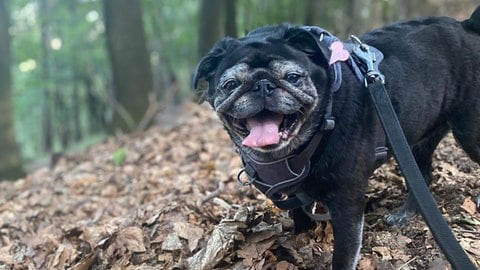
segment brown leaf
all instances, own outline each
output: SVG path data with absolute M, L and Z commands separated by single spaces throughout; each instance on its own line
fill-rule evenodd
M 263 255 L 265 251 L 271 247 L 275 243 L 275 239 L 270 239 L 261 242 L 257 242 L 252 244 L 248 243 L 245 244 L 237 253 L 238 256 L 242 258 L 249 259 L 256 259 Z
M 144 234 L 142 229 L 138 227 L 134 226 L 130 227 L 128 227 L 124 228 L 117 233 L 115 241 L 118 245 L 122 245 L 123 246 L 128 250 L 134 252 L 145 252 L 146 250 L 144 240 Z
M 469 198 L 465 198 L 465 199 L 462 205 L 461 204 L 461 209 L 462 209 L 468 213 L 468 214 L 473 215 L 476 213 L 476 204 Z
M 163 249 L 161 250 L 172 251 L 179 250 L 183 248 L 183 246 L 178 235 L 174 234 L 169 234 L 164 240 L 161 247 Z
M 374 261 L 371 257 L 362 256 L 359 261 L 357 267 L 358 270 L 374 270 L 376 269 L 375 265 L 376 265 Z
M 392 256 L 390 251 L 388 247 L 384 246 L 375 246 L 377 247 L 372 247 L 372 251 L 380 255 L 383 261 L 384 260 L 388 260 L 392 259 Z
M 113 234 L 117 229 L 117 226 L 116 226 L 108 224 L 104 225 L 95 226 L 84 228 L 82 235 L 79 238 L 89 243 L 92 248 L 94 248 L 98 246 L 103 244 L 106 240 L 110 239 Z
M 13 264 L 14 262 L 13 257 L 10 253 L 9 251 L 11 247 L 10 244 L 9 246 L 5 246 L 0 248 L 0 262 L 2 262 L 6 264 Z
M 81 261 L 76 264 L 72 267 L 72 270 L 86 270 L 91 269 L 91 266 L 95 259 L 97 254 L 95 253 L 92 253 L 88 254 L 84 257 L 83 257 Z
M 68 245 L 60 244 L 58 247 L 56 253 L 55 251 L 55 256 L 52 265 L 48 268 L 55 269 L 63 269 L 65 265 L 65 264 L 73 252 L 75 252 L 76 251 L 72 250 L 72 246 Z
M 188 240 L 189 250 L 193 251 L 197 248 L 199 240 L 203 237 L 203 233 L 204 233 L 203 229 L 189 223 L 183 222 L 175 222 L 173 226 L 174 228 L 174 232 L 180 237 Z
M 207 243 L 206 247 L 197 252 L 194 256 L 188 259 L 188 264 L 191 269 L 206 269 L 211 268 L 215 265 L 227 254 L 228 254 L 230 249 L 233 245 L 235 239 L 238 232 L 238 226 L 234 223 L 221 223 L 216 226 L 211 235 Z
M 299 268 L 292 264 L 286 261 L 281 261 L 276 264 L 276 270 L 294 270 L 299 269 Z
M 474 239 L 462 238 L 459 242 L 464 249 L 470 253 L 480 257 L 480 242 L 478 239 Z

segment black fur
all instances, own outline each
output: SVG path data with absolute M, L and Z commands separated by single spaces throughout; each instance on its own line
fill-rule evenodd
M 285 147 L 278 150 L 244 149 L 254 156 L 266 160 L 283 156 L 303 146 L 318 127 L 318 121 L 324 112 L 327 99 L 333 98 L 333 115 L 336 119 L 335 129 L 325 136 L 312 159 L 312 171 L 300 188 L 312 197 L 325 204 L 330 210 L 334 232 L 334 246 L 333 269 L 354 269 L 360 248 L 367 181 L 377 166 L 374 155 L 376 137 L 382 129 L 367 91 L 347 64 L 342 64 L 343 82 L 341 88 L 330 98 L 328 88 L 331 82 L 327 60 L 330 55 L 327 47 L 318 42 L 318 35 L 302 28 L 288 25 L 262 27 L 255 30 L 242 39 L 225 39 L 219 42 L 199 64 L 194 77 L 195 88 L 209 101 L 219 114 L 234 142 L 241 148 L 241 139 L 231 122 L 241 118 L 230 108 L 243 107 L 255 101 L 251 98 L 239 105 L 236 98 L 228 99 L 235 95 L 242 98 L 252 93 L 243 85 L 256 82 L 248 76 L 250 71 L 239 71 L 233 74 L 247 78 L 241 85 L 247 90 L 226 91 L 219 83 L 225 71 L 239 63 L 247 63 L 253 71 L 266 70 L 263 79 L 267 78 L 288 93 L 279 98 L 282 102 L 295 103 L 297 99 L 290 97 L 297 91 L 310 89 L 299 87 L 290 89 L 283 79 L 270 74 L 268 63 L 277 59 L 292 61 L 305 68 L 317 92 L 316 103 L 308 113 L 298 135 Z M 386 87 L 417 162 L 428 183 L 431 178 L 431 162 L 434 149 L 449 130 L 473 161 L 480 163 L 480 6 L 467 21 L 461 22 L 446 17 L 417 19 L 398 23 L 372 31 L 360 37 L 362 41 L 382 51 L 385 57 L 379 68 L 386 77 Z M 403 224 L 416 209 L 415 201 L 409 196 L 404 206 L 394 214 L 386 218 L 390 224 Z M 309 229 L 313 222 L 301 211 L 292 211 L 297 230 Z M 228 104 L 218 109 L 223 101 L 228 100 Z

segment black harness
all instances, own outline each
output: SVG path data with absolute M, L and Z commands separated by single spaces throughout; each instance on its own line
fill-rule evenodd
M 308 206 L 314 203 L 314 199 L 299 191 L 285 197 L 281 192 L 299 184 L 307 177 L 310 172 L 310 161 L 322 138 L 324 133 L 334 128 L 334 119 L 328 119 L 325 123 L 325 127 L 322 128 L 323 132 L 317 132 L 310 141 L 299 154 L 293 155 L 271 162 L 262 162 L 254 159 L 244 152 L 241 152 L 242 161 L 244 166 L 237 176 L 239 182 L 243 185 L 248 185 L 252 184 L 274 202 L 277 207 L 286 210 L 290 210 Z M 249 181 L 243 181 L 240 176 L 244 173 L 248 176 Z
M 386 80 L 379 70 L 378 66 L 383 57 L 380 51 L 363 43 L 356 37 L 352 36 L 352 42 L 344 44 L 351 56 L 348 60 L 357 77 L 362 78 L 369 92 L 386 135 L 393 154 L 406 180 L 407 186 L 417 202 L 419 209 L 438 245 L 454 269 L 463 270 L 472 270 L 476 269 L 456 239 L 440 212 L 429 190 L 414 158 L 384 85 Z M 301 207 L 314 220 L 325 220 L 330 218 L 328 213 L 321 215 L 312 214 L 309 208 L 315 201 L 300 190 L 286 196 L 282 195 L 282 191 L 299 184 L 308 176 L 310 169 L 310 160 L 325 133 L 331 131 L 335 125 L 334 119 L 331 115 L 332 97 L 324 116 L 319 130 L 305 147 L 299 153 L 271 162 L 263 162 L 252 159 L 247 153 L 240 151 L 244 167 L 238 175 L 238 180 L 245 185 L 253 184 L 276 204 L 279 208 L 289 210 Z M 330 93 L 335 92 L 340 87 L 341 77 L 339 63 L 335 63 L 332 68 L 333 80 Z M 307 29 L 320 35 L 321 41 L 329 44 L 338 40 L 325 30 L 315 27 L 306 27 Z M 385 159 L 387 155 L 387 150 L 383 145 L 375 150 L 378 159 Z M 245 172 L 250 180 L 246 182 L 240 179 Z M 384 144 L 384 137 L 381 138 Z

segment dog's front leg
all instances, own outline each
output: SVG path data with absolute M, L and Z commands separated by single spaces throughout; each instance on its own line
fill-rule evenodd
M 304 232 L 306 232 L 311 229 L 315 227 L 316 223 L 316 222 L 311 219 L 304 211 L 301 207 L 296 209 L 290 210 L 290 212 L 289 213 L 294 222 L 294 233 L 297 234 Z
M 356 199 L 352 198 L 350 192 L 338 192 L 333 201 L 327 205 L 330 211 L 334 237 L 333 270 L 348 270 L 355 269 L 358 261 L 362 242 L 362 237 L 364 218 L 364 211 L 365 201 L 363 196 L 355 195 Z

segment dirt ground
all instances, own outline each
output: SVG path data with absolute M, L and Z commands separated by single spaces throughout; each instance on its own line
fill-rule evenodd
M 315 230 L 295 236 L 291 233 L 293 224 L 285 212 L 274 207 L 264 196 L 251 187 L 242 187 L 237 184 L 236 175 L 240 167 L 240 161 L 219 122 L 211 112 L 204 107 L 192 104 L 185 104 L 172 127 L 153 127 L 144 133 L 110 138 L 80 153 L 63 155 L 54 166 L 37 169 L 25 178 L 14 182 L 6 181 L 0 182 L 0 269 L 265 269 L 324 269 L 331 264 L 332 230 L 328 222 L 319 223 Z M 384 215 L 400 205 L 405 195 L 405 188 L 395 163 L 391 161 L 377 170 L 371 181 L 368 197 L 363 245 L 358 269 L 450 269 L 421 217 L 416 217 L 407 225 L 401 228 L 387 227 L 383 221 Z M 435 184 L 431 187 L 441 210 L 461 244 L 475 263 L 480 266 L 480 214 L 476 210 L 473 200 L 480 191 L 480 167 L 469 160 L 455 144 L 453 138 L 447 137 L 435 153 Z

